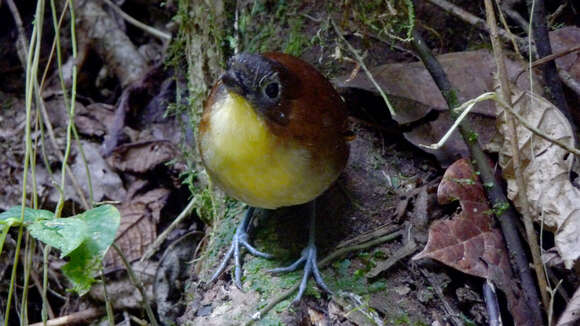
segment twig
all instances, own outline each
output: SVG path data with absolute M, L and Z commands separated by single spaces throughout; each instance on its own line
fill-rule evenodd
M 402 235 L 404 231 L 400 230 L 362 243 L 361 243 L 346 247 L 341 248 L 336 250 L 317 263 L 320 270 L 339 257 L 343 256 L 349 253 L 366 249 L 394 239 Z M 273 299 L 264 307 L 252 315 L 251 319 L 244 323 L 243 325 L 250 325 L 254 322 L 260 319 L 279 303 L 286 299 L 298 289 L 300 283 L 296 283 L 295 285 Z
M 400 248 L 391 255 L 387 260 L 379 262 L 376 266 L 371 269 L 366 275 L 367 278 L 373 278 L 377 276 L 383 272 L 388 270 L 394 265 L 398 262 L 417 251 L 418 247 L 412 236 L 411 231 L 411 224 L 406 228 L 406 234 L 403 247 Z
M 568 3 L 569 2 L 565 2 L 561 4 L 560 5 L 551 15 L 548 15 L 547 19 L 548 21 L 547 22 L 548 26 L 553 27 L 555 20 L 559 17 L 557 16 L 561 15 L 565 8 L 567 7 Z
M 527 0 L 531 18 L 530 21 L 533 36 L 535 41 L 535 45 L 538 58 L 542 58 L 552 54 L 546 21 L 544 4 L 544 0 Z M 545 84 L 548 89 L 548 98 L 553 101 L 558 108 L 566 117 L 569 121 L 574 132 L 577 130 L 567 104 L 561 82 L 559 78 L 555 62 L 551 61 L 542 66 Z
M 473 133 L 468 120 L 463 120 L 459 126 L 459 130 L 470 151 L 472 157 L 475 162 L 483 184 L 487 184 L 491 187 L 485 187 L 486 193 L 493 207 L 508 207 L 499 211 L 496 216 L 501 226 L 507 246 L 514 263 L 512 267 L 519 278 L 525 294 L 527 307 L 535 320 L 535 324 L 541 324 L 542 318 L 534 280 L 529 269 L 529 263 L 524 249 L 520 240 L 517 227 L 518 223 L 517 214 L 508 201 L 504 193 L 486 156 L 478 142 L 477 137 L 472 137 Z M 457 92 L 451 85 L 441 65 L 432 54 L 419 33 L 415 31 L 413 46 L 421 58 L 425 66 L 440 89 L 450 109 L 457 107 Z
M 236 0 L 235 12 L 233 29 L 234 29 L 234 54 L 238 54 L 240 51 L 240 41 L 239 24 L 240 4 L 240 0 Z
M 440 141 L 434 144 L 428 145 L 419 144 L 420 147 L 436 150 L 440 149 L 447 141 L 452 133 L 458 127 L 465 117 L 465 113 L 469 111 L 471 106 L 465 108 L 468 104 L 472 105 L 485 100 L 492 100 L 506 111 L 513 115 L 522 125 L 534 134 L 544 139 L 545 140 L 554 144 L 575 155 L 580 157 L 580 150 L 577 149 L 557 139 L 547 135 L 546 133 L 533 126 L 510 106 L 506 103 L 497 97 L 497 93 L 493 92 L 489 92 L 481 95 L 477 98 L 468 101 L 452 111 L 457 112 L 462 112 L 455 122 L 441 139 Z
M 460 314 L 456 311 L 457 309 L 446 299 L 440 286 L 434 281 L 432 279 L 428 272 L 425 269 L 421 268 L 419 269 L 424 278 L 430 283 L 432 288 L 443 304 L 443 309 L 451 318 L 453 324 L 460 326 L 464 326 L 465 324 L 461 318 L 460 319 Z
M 377 83 L 372 74 L 365 64 L 363 59 L 358 52 L 346 39 L 342 34 L 342 32 L 335 23 L 333 19 L 329 19 L 337 35 L 347 46 L 350 51 L 355 57 L 359 64 L 363 69 L 367 75 L 367 76 L 371 82 L 375 87 L 380 94 L 387 106 L 390 112 L 391 116 L 396 116 L 396 113 L 390 102 L 388 98 L 378 83 Z
M 118 14 L 129 23 L 138 28 L 158 38 L 162 41 L 169 41 L 172 39 L 171 35 L 141 22 L 127 14 L 115 4 L 109 0 L 101 0 L 104 2 L 114 10 Z
M 155 240 L 147 249 L 140 259 L 140 263 L 150 258 L 157 250 L 169 235 L 179 224 L 184 219 L 189 216 L 195 205 L 198 201 L 198 197 L 195 196 L 175 219 Z
M 532 68 L 542 65 L 548 62 L 574 52 L 580 51 L 580 45 L 574 47 L 566 49 L 557 53 L 549 55 L 535 61 L 525 69 L 522 70 L 512 79 L 514 84 L 524 72 L 528 71 Z M 562 76 L 560 73 L 560 77 L 562 78 Z
M 580 84 L 574 77 L 570 75 L 570 73 L 562 69 L 559 69 L 558 73 L 563 83 L 576 93 L 579 97 L 580 95 Z
M 512 43 L 513 48 L 514 48 L 518 58 L 522 61 L 525 61 L 521 53 L 520 52 L 518 47 L 515 41 L 514 35 L 511 31 L 507 22 L 503 14 L 501 4 L 500 5 L 500 0 L 494 0 L 496 5 L 498 9 L 498 13 L 502 24 L 505 29 L 509 34 L 510 38 L 510 40 Z M 502 2 L 505 3 L 506 1 Z
M 474 15 L 451 3 L 445 0 L 426 0 L 433 4 L 438 6 L 449 13 L 454 15 L 464 21 L 484 31 L 489 32 L 489 28 L 484 20 Z M 520 37 L 514 35 L 502 29 L 498 29 L 498 34 L 506 40 L 510 40 L 514 39 L 519 46 L 522 50 L 522 52 L 528 52 L 527 40 Z
M 501 1 L 501 11 L 504 11 L 512 20 L 516 22 L 523 31 L 527 32 L 529 24 L 518 12 L 511 7 L 512 6 L 518 2 L 516 1 Z M 497 6 L 497 1 L 496 4 Z
M 115 250 L 122 260 L 126 268 L 129 278 L 135 287 L 137 288 L 141 295 L 144 308 L 152 326 L 158 326 L 158 324 L 150 304 L 148 296 L 146 291 L 140 279 L 135 274 L 131 265 L 122 251 L 114 242 L 111 247 Z
M 69 325 L 87 321 L 98 317 L 104 314 L 104 310 L 100 308 L 90 308 L 85 310 L 77 312 L 64 316 L 56 318 L 49 320 L 45 323 L 41 322 L 30 324 L 30 326 L 44 326 L 42 325 L 50 326 L 54 326 Z
M 518 113 L 516 112 L 509 106 L 504 102 L 496 98 L 496 103 L 502 106 L 503 109 L 507 111 L 515 117 L 520 123 L 534 134 L 554 144 L 575 155 L 580 157 L 580 150 L 577 149 L 557 139 L 551 137 L 546 134 L 540 130 L 533 126 L 527 121 Z
M 547 315 L 548 315 L 548 325 L 553 325 L 554 305 L 555 294 L 560 287 L 563 281 L 561 278 L 559 281 L 553 289 L 548 289 L 550 296 L 550 303 L 549 303 Z
M 549 303 L 549 297 L 547 291 L 548 287 L 542 263 L 538 239 L 532 222 L 530 204 L 527 198 L 527 185 L 523 173 L 519 150 L 519 138 L 514 120 L 512 115 L 506 115 L 507 125 L 512 137 L 511 142 L 512 162 L 515 173 L 517 186 L 522 195 L 521 198 L 522 209 L 521 213 L 524 223 L 527 238 L 531 253 L 539 289 L 544 307 L 548 307 Z M 484 0 L 487 19 L 490 30 L 491 41 L 498 72 L 498 76 L 500 84 L 499 96 L 507 105 L 511 107 L 511 91 L 502 47 L 497 32 L 497 25 L 495 17 L 493 5 L 490 0 Z
M 493 92 L 489 92 L 482 94 L 476 98 L 469 100 L 453 110 L 453 111 L 462 113 L 455 119 L 453 124 L 440 140 L 440 141 L 434 144 L 429 145 L 419 144 L 420 147 L 436 150 L 440 149 L 471 110 L 474 106 L 476 104 L 483 101 L 495 98 L 496 94 Z
M 500 310 L 497 296 L 495 287 L 492 282 L 488 279 L 483 285 L 483 291 L 484 301 L 485 301 L 488 314 L 488 325 L 493 326 L 499 326 L 503 325 L 501 318 Z

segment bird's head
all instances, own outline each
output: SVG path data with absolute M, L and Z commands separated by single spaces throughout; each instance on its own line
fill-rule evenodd
M 228 62 L 227 69 L 220 78 L 229 92 L 233 92 L 247 100 L 258 114 L 265 116 L 277 123 L 283 125 L 288 124 L 288 118 L 283 110 L 279 109 L 283 102 L 285 94 L 285 84 L 287 84 L 288 71 L 279 63 L 261 55 L 241 53 L 231 58 Z

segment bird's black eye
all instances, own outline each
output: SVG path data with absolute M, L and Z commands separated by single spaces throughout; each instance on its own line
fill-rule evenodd
M 277 82 L 274 82 L 267 84 L 265 88 L 264 89 L 265 94 L 271 99 L 276 99 L 279 95 L 279 85 Z

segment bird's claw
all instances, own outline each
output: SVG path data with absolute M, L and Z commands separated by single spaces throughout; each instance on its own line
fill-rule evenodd
M 308 280 L 312 274 L 317 285 L 324 291 L 332 295 L 332 292 L 325 283 L 317 266 L 317 249 L 315 245 L 309 244 L 302 252 L 301 257 L 297 261 L 286 267 L 282 267 L 269 270 L 272 273 L 278 273 L 291 272 L 297 270 L 300 265 L 304 263 L 304 270 L 303 277 L 300 284 L 297 295 L 293 301 L 293 303 L 299 302 L 307 287 Z
M 242 272 L 241 255 L 240 251 L 242 247 L 246 248 L 248 252 L 255 256 L 256 256 L 268 259 L 274 257 L 271 255 L 258 250 L 248 242 L 249 236 L 247 232 L 248 222 L 253 210 L 249 210 L 241 224 L 239 225 L 233 238 L 231 245 L 219 266 L 212 276 L 210 282 L 215 281 L 227 266 L 230 259 L 234 256 L 234 283 L 241 291 L 242 287 L 241 278 Z

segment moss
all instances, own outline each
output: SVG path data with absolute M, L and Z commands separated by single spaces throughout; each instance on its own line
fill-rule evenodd
M 405 313 L 400 315 L 393 321 L 394 326 L 395 325 L 411 325 L 411 322 L 409 316 Z
M 501 202 L 493 205 L 493 209 L 495 213 L 495 215 L 499 217 L 500 216 L 507 210 L 509 209 L 510 205 L 508 202 Z
M 284 52 L 296 56 L 300 56 L 304 50 L 309 44 L 308 40 L 302 30 L 303 22 L 302 18 L 298 16 L 293 18 L 289 20 L 290 30 L 288 39 L 284 47 Z
M 413 2 L 409 0 L 401 1 L 368 0 L 370 1 L 357 1 L 352 5 L 353 21 L 360 27 L 367 30 L 369 33 L 381 38 L 387 38 L 402 41 L 407 41 L 411 39 L 411 35 L 415 25 L 415 18 Z

